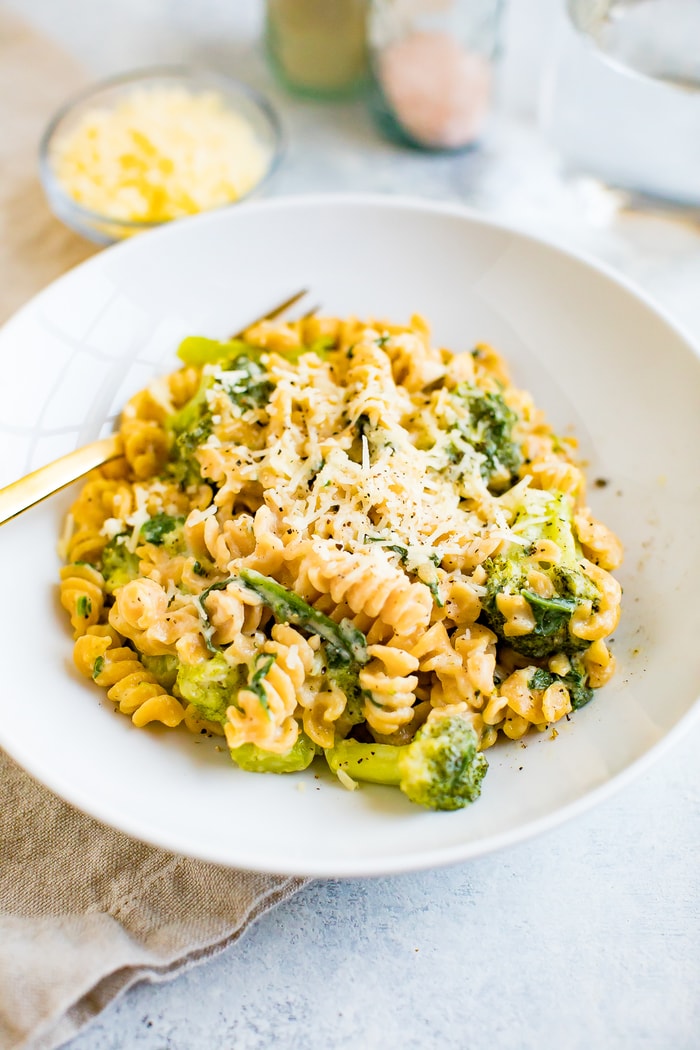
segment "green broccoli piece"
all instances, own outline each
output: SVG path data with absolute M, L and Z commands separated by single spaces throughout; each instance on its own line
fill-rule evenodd
M 163 513 L 158 513 L 146 521 L 141 528 L 140 535 L 144 540 L 157 546 L 165 546 L 171 553 L 175 553 L 182 547 L 182 528 L 185 519 L 181 516 L 176 517 Z
M 139 654 L 139 659 L 144 666 L 153 676 L 159 684 L 169 692 L 172 692 L 175 686 L 180 666 L 178 658 L 173 655 L 165 655 L 153 656 L 145 654 Z
M 600 597 L 597 587 L 580 566 L 582 554 L 573 532 L 573 508 L 570 498 L 562 493 L 553 493 L 527 488 L 523 493 L 505 494 L 504 505 L 517 499 L 512 529 L 524 542 L 511 542 L 503 552 L 487 560 L 484 565 L 487 574 L 486 593 L 482 600 L 483 615 L 489 627 L 512 649 L 534 659 L 545 658 L 559 652 L 570 654 L 588 647 L 589 643 L 572 635 L 569 626 L 572 616 L 581 603 L 590 601 L 594 610 Z M 536 623 L 532 632 L 522 635 L 509 636 L 504 633 L 505 618 L 498 608 L 497 599 L 500 594 L 523 596 L 529 605 Z M 545 599 L 529 586 L 527 575 L 533 564 L 527 560 L 538 540 L 553 540 L 562 554 L 557 563 L 537 561 L 536 568 L 548 577 L 554 593 Z
M 246 667 L 230 667 L 223 654 L 219 653 L 210 659 L 193 665 L 181 664 L 178 670 L 174 687 L 177 694 L 194 705 L 201 717 L 211 721 L 226 723 L 226 709 L 235 703 L 235 698 L 240 688 L 245 682 Z
M 413 802 L 434 810 L 457 810 L 478 799 L 481 782 L 488 768 L 487 759 L 478 749 L 477 735 L 471 726 L 459 716 L 446 716 L 420 727 L 411 743 L 402 746 L 365 743 L 350 739 L 341 741 L 324 753 L 332 772 L 343 771 L 356 780 L 396 786 Z
M 198 390 L 182 408 L 167 419 L 165 425 L 171 436 L 171 442 L 166 472 L 183 487 L 203 481 L 198 461 L 195 455 L 197 448 L 207 441 L 213 429 L 213 417 L 207 396 L 209 391 L 217 387 L 226 392 L 232 403 L 243 411 L 266 406 L 274 385 L 266 379 L 267 373 L 255 358 L 259 353 L 245 344 L 240 344 L 241 348 L 229 365 L 224 361 L 220 372 L 213 371 L 202 376 Z
M 234 361 L 230 367 L 217 378 L 217 382 L 227 393 L 232 403 L 244 411 L 263 407 L 268 404 L 274 385 L 266 378 L 267 372 L 256 360 L 246 354 L 242 354 Z
M 165 425 L 171 439 L 168 461 L 165 472 L 184 488 L 192 484 L 199 484 L 203 480 L 199 465 L 194 454 L 197 448 L 204 443 L 212 432 L 213 424 L 212 415 L 207 399 L 207 392 L 213 385 L 215 377 L 208 375 L 202 377 L 198 390 L 182 408 L 167 419 Z
M 239 339 L 221 341 L 199 336 L 191 336 L 185 338 L 180 344 L 177 351 L 178 357 L 187 365 L 200 367 L 209 364 L 220 364 L 225 365 L 236 360 L 240 356 L 244 354 L 257 359 L 263 351 Z
M 572 709 L 577 710 L 589 703 L 593 698 L 593 689 L 587 685 L 587 676 L 579 661 L 573 660 L 570 671 L 563 675 L 558 675 L 541 668 L 537 669 L 528 681 L 528 685 L 531 689 L 544 690 L 557 681 L 561 682 L 568 690 Z
M 263 680 L 275 658 L 274 654 L 259 653 L 250 669 L 243 665 L 231 668 L 223 654 L 219 653 L 209 660 L 193 665 L 180 664 L 177 670 L 173 690 L 176 695 L 193 704 L 200 716 L 210 721 L 225 724 L 227 707 L 234 706 L 240 688 L 248 688 L 258 695 L 264 707 L 268 707 L 263 685 Z M 285 754 L 271 753 L 252 744 L 245 744 L 230 750 L 231 759 L 242 769 L 252 772 L 286 773 L 306 769 L 318 752 L 312 741 L 302 731 L 293 747 Z M 156 668 L 149 662 L 160 659 L 167 661 L 170 657 L 144 659 L 144 663 L 156 676 Z
M 116 589 L 136 578 L 139 574 L 139 557 L 126 546 L 126 540 L 129 534 L 125 532 L 113 537 L 106 545 L 102 552 L 101 561 L 101 571 L 105 581 L 105 591 L 112 595 Z
M 491 491 L 495 493 L 503 492 L 512 486 L 517 479 L 522 460 L 521 452 L 513 437 L 513 431 L 518 418 L 500 394 L 483 391 L 472 385 L 464 383 L 455 389 L 453 396 L 460 404 L 466 407 L 465 417 L 452 425 L 450 429 L 454 435 L 464 440 L 479 454 L 481 475 Z M 452 447 L 455 458 L 460 456 L 459 443 Z
M 348 662 L 340 651 L 332 645 L 325 645 L 324 649 L 325 663 L 329 679 L 346 696 L 346 705 L 342 715 L 336 725 L 336 730 L 342 735 L 354 725 L 364 721 L 365 717 L 363 709 L 366 693 L 361 687 L 359 681 L 359 665 L 355 662 Z
M 105 589 L 109 594 L 139 576 L 139 555 L 128 549 L 126 542 L 129 536 L 129 532 L 122 532 L 115 536 L 106 544 L 101 556 L 101 569 L 105 582 Z M 171 516 L 160 512 L 149 519 L 141 528 L 139 535 L 142 540 L 164 547 L 172 554 L 184 551 L 182 526 L 185 518 Z
M 317 754 L 316 746 L 305 733 L 301 732 L 291 750 L 284 754 L 280 754 L 267 751 L 249 743 L 230 750 L 230 755 L 234 763 L 245 771 L 257 773 L 272 773 L 281 774 L 301 771 L 309 766 Z
M 234 339 L 221 341 L 199 336 L 189 336 L 182 341 L 177 351 L 177 355 L 186 365 L 203 366 L 207 364 L 219 364 L 227 368 L 240 357 L 245 356 L 254 361 L 259 362 L 261 357 L 271 351 L 253 345 L 241 339 Z M 303 346 L 297 349 L 282 351 L 282 357 L 295 363 L 303 354 L 311 352 L 324 359 L 335 344 L 331 337 L 321 337 L 308 346 Z

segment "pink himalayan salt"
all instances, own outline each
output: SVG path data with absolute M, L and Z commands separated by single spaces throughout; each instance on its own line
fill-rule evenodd
M 448 33 L 422 31 L 413 33 L 387 46 L 380 56 L 378 69 L 381 85 L 398 121 L 410 137 L 419 144 L 434 148 L 458 149 L 475 141 L 481 132 L 489 109 L 492 77 L 490 64 L 483 56 L 468 51 Z

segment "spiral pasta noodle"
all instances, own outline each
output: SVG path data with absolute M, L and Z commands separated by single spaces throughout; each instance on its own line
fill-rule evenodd
M 183 720 L 185 712 L 181 703 L 167 692 L 144 667 L 134 650 L 124 645 L 116 631 L 93 626 L 75 642 L 74 659 L 79 671 L 107 690 L 107 697 L 117 705 L 122 713 L 129 715 L 135 726 L 142 727 L 151 722 L 157 721 L 171 728 L 176 727 Z
M 419 661 L 410 653 L 395 647 L 376 644 L 369 647 L 368 653 L 371 658 L 369 662 L 359 673 L 360 684 L 368 695 L 364 709 L 367 722 L 377 733 L 384 735 L 392 734 L 412 720 L 415 701 L 415 689 L 419 680 L 413 672 L 419 668 Z
M 100 573 L 93 567 L 88 564 L 70 564 L 61 568 L 60 600 L 62 605 L 70 615 L 71 624 L 76 638 L 85 633 L 87 629 L 99 622 L 104 602 L 103 593 L 104 581 Z

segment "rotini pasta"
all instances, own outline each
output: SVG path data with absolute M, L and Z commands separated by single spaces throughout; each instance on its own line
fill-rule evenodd
M 611 572 L 620 563 L 622 547 L 610 529 L 592 516 L 573 441 L 556 436 L 528 393 L 513 386 L 503 359 L 486 344 L 459 355 L 434 344 L 425 319 L 415 315 L 408 324 L 312 317 L 292 324 L 261 322 L 230 343 L 191 337 L 178 350 L 185 366 L 130 399 L 121 418 L 123 457 L 89 476 L 69 515 L 63 539 L 60 599 L 74 627 L 74 661 L 138 727 L 155 722 L 224 737 L 234 762 L 245 770 L 289 772 L 304 768 L 322 751 L 338 777 L 398 784 L 409 798 L 435 808 L 456 808 L 477 797 L 486 762 L 481 753 L 502 738 L 517 740 L 531 729 L 542 730 L 586 704 L 615 671 L 608 640 L 619 620 L 621 589 Z

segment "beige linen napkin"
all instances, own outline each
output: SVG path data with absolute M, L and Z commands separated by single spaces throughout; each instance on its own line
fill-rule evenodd
M 51 1050 L 73 1036 L 123 991 L 141 979 L 166 980 L 231 944 L 262 913 L 293 893 L 303 880 L 237 871 L 176 856 L 134 841 L 82 815 L 38 785 L 0 751 L 0 1047 L 4 1050 Z
M 72 1037 L 119 994 L 139 980 L 164 981 L 232 943 L 253 920 L 302 886 L 303 880 L 241 872 L 187 859 L 138 843 L 75 811 L 36 783 L 0 751 L 0 1050 L 51 1050 Z M 42 286 L 96 250 L 51 218 L 36 175 L 36 146 L 47 117 L 81 82 L 81 75 L 60 51 L 25 26 L 0 13 L 0 323 Z

